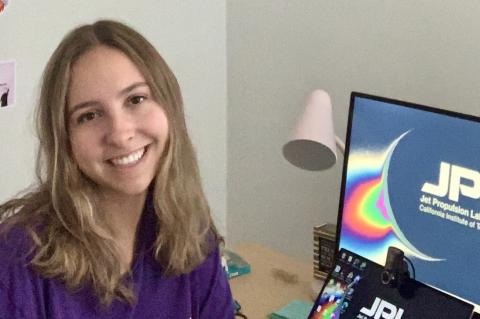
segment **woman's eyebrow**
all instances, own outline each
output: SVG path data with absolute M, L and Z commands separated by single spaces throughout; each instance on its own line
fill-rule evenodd
M 70 116 L 76 112 L 81 109 L 86 108 L 100 104 L 98 103 L 100 102 L 93 100 L 89 101 L 87 101 L 77 104 L 71 108 L 72 109 L 68 112 L 68 116 Z M 120 97 L 126 95 L 132 91 L 139 87 L 149 87 L 147 83 L 145 82 L 136 82 L 123 89 L 118 93 L 118 97 Z
M 135 89 L 139 87 L 144 87 L 142 86 L 149 87 L 147 83 L 145 82 L 136 82 L 123 89 L 119 92 L 118 97 L 123 96 L 129 93 Z
M 93 101 L 87 101 L 80 103 L 76 105 L 71 108 L 68 113 L 68 117 L 69 117 L 73 114 L 79 110 L 93 106 L 95 106 L 99 104 L 99 102 L 97 101 L 91 100 Z

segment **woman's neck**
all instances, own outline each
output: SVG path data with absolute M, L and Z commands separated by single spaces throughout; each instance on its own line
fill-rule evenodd
M 103 200 L 100 201 L 100 207 L 105 214 L 106 220 L 113 231 L 113 236 L 117 245 L 118 252 L 120 256 L 123 273 L 129 270 L 133 259 L 135 244 L 136 231 L 141 217 L 145 202 L 146 196 L 146 192 L 142 194 L 131 196 L 105 196 Z

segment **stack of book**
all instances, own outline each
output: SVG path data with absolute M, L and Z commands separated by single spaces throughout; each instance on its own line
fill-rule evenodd
M 321 280 L 325 280 L 329 272 L 333 266 L 334 259 L 336 248 L 336 225 L 334 224 L 326 223 L 318 226 L 315 226 L 313 231 L 314 243 L 314 278 Z

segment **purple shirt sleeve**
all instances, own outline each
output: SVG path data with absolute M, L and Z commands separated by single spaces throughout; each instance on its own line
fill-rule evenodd
M 233 301 L 227 277 L 221 265 L 219 249 L 217 247 L 210 255 L 203 264 L 198 267 L 194 272 L 194 286 L 196 291 L 198 291 L 198 312 L 200 316 L 199 319 L 209 319 L 213 318 L 220 319 L 230 319 L 234 317 Z

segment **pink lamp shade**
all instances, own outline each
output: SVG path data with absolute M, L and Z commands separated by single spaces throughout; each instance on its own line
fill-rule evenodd
M 339 138 L 335 136 L 333 123 L 331 99 L 325 91 L 321 90 L 315 90 L 310 96 L 307 105 L 303 114 L 300 118 L 293 133 L 293 138 L 283 146 L 283 156 L 293 165 L 303 169 L 313 171 L 327 169 L 334 165 L 337 159 L 336 147 L 338 146 L 343 153 L 344 148 L 344 144 Z

